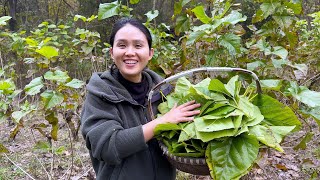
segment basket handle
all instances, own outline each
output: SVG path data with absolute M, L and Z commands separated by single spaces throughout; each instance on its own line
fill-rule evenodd
M 152 105 L 151 101 L 153 94 L 156 90 L 159 90 L 161 86 L 172 81 L 184 76 L 190 76 L 197 72 L 240 72 L 250 74 L 255 81 L 256 83 L 257 89 L 257 93 L 260 94 L 262 93 L 261 86 L 258 76 L 253 72 L 249 70 L 240 68 L 224 67 L 203 67 L 201 68 L 197 68 L 185 71 L 183 71 L 167 78 L 163 80 L 159 83 L 153 87 L 149 93 L 148 98 L 148 109 L 151 119 L 154 119 L 154 115 L 152 109 Z

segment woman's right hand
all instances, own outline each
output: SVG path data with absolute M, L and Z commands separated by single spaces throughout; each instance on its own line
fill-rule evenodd
M 195 102 L 195 100 L 193 100 L 178 106 L 175 104 L 173 108 L 171 110 L 161 117 L 162 123 L 174 123 L 176 124 L 182 122 L 192 121 L 194 118 L 194 116 L 199 114 L 201 110 L 197 110 L 195 109 L 201 106 L 200 104 Z
M 159 124 L 172 123 L 178 124 L 176 123 L 191 121 L 194 119 L 194 116 L 199 114 L 201 110 L 196 110 L 196 108 L 200 107 L 200 104 L 196 103 L 193 99 L 193 101 L 188 102 L 178 106 L 176 105 L 168 112 L 162 116 L 147 123 L 142 126 L 143 130 L 144 137 L 146 142 L 150 140 L 154 135 L 154 131 L 155 127 Z

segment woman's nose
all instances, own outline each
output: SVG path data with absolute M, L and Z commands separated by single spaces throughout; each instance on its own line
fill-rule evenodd
M 125 55 L 134 55 L 135 53 L 135 51 L 133 47 L 128 47 L 125 53 Z

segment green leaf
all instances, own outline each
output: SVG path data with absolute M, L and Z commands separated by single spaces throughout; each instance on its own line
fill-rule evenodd
M 42 152 L 50 152 L 51 148 L 49 142 L 45 141 L 38 141 L 37 143 L 36 141 L 35 147 L 34 145 L 33 149 L 38 150 L 40 150 Z
M 261 61 L 253 61 L 255 62 L 247 63 L 247 69 L 253 71 L 258 68 L 261 67 L 265 67 L 265 63 L 264 63 Z
M 48 46 L 42 46 L 41 48 L 36 50 L 36 52 L 40 54 L 48 59 L 52 59 L 51 58 L 59 55 L 58 49 L 54 48 L 56 47 Z
M 209 101 L 202 105 L 201 106 L 200 112 L 199 116 L 202 116 L 207 109 L 211 106 L 212 106 L 216 105 L 214 103 L 214 101 L 210 101 L 209 99 Z
M 318 125 L 320 131 L 320 106 L 317 107 L 304 109 L 301 110 L 301 112 L 307 115 L 311 115 L 314 119 Z
M 198 103 L 201 104 L 205 104 L 205 103 L 207 100 L 203 95 L 195 93 L 196 92 L 192 92 L 188 94 L 179 100 L 178 105 L 180 105 L 188 102 L 194 100 Z
M 13 17 L 7 16 L 3 16 L 1 17 L 0 18 L 0 26 L 5 25 L 6 25 L 6 21 L 7 21 Z
M 65 86 L 77 89 L 80 88 L 86 84 L 82 81 L 77 79 L 72 79 L 71 81 L 66 84 L 65 85 Z
M 95 19 L 99 17 L 95 15 L 92 15 L 85 21 L 90 22 L 94 20 Z
M 56 106 L 61 104 L 64 100 L 64 98 L 63 94 L 62 94 L 58 92 L 47 90 L 40 95 L 42 99 L 41 99 L 44 104 L 46 110 L 49 109 L 50 109 Z
M 299 149 L 305 150 L 307 146 L 307 143 L 311 141 L 314 134 L 313 132 L 307 132 L 307 133 L 298 145 L 297 145 L 292 149 L 296 150 L 300 150 Z
M 269 127 L 272 131 L 275 138 L 277 142 L 277 143 L 281 143 L 284 137 L 294 130 L 295 126 L 269 126 Z
M 221 21 L 222 23 L 233 24 L 233 25 L 239 23 L 237 22 L 242 22 L 246 21 L 247 17 L 246 16 L 242 16 L 242 14 L 237 11 L 231 11 L 231 13 L 225 17 L 221 19 Z
M 28 45 L 32 47 L 37 47 L 39 43 L 34 39 L 30 38 L 26 38 L 25 40 Z
M 274 54 L 278 56 L 282 59 L 284 60 L 287 59 L 288 53 L 288 51 L 284 48 L 281 46 L 277 46 L 273 48 L 275 50 L 271 52 L 273 53 L 271 54 Z
M 264 120 L 264 116 L 261 114 L 260 110 L 257 106 L 253 106 L 253 108 L 252 115 L 251 113 L 248 119 L 247 118 L 246 126 L 254 126 L 259 124 Z
M 222 93 L 231 97 L 232 97 L 232 96 L 225 87 L 225 86 L 220 80 L 216 79 L 212 79 L 208 88 L 209 90 Z
M 149 22 L 153 20 L 154 18 L 158 17 L 159 13 L 159 11 L 157 10 L 152 11 L 154 10 L 150 11 L 145 14 L 147 17 L 147 21 Z
M 284 1 L 284 5 L 291 9 L 292 11 L 293 9 L 294 14 L 299 15 L 301 14 L 302 10 L 302 4 L 300 0 L 297 2 L 292 2 Z
M 51 134 L 52 139 L 56 141 L 58 140 L 58 133 L 59 125 L 58 121 L 59 121 L 54 111 L 47 111 L 46 114 L 45 118 L 49 123 L 50 124 L 52 125 Z
M 10 79 L 5 79 L 7 80 L 2 81 L 4 80 L 0 80 L 0 94 L 4 94 L 9 95 L 13 92 L 14 92 L 15 88 L 15 86 L 14 82 Z
M 140 2 L 140 0 L 130 0 L 130 4 L 136 4 Z
M 316 107 L 320 106 L 320 92 L 312 91 L 307 88 L 308 87 L 302 86 L 297 86 L 296 82 L 290 82 L 290 86 L 291 86 L 288 90 L 294 98 L 303 103 L 309 106 L 310 107 Z
M 282 80 L 272 79 L 267 79 L 263 80 L 260 80 L 261 87 L 264 89 L 273 90 L 280 91 L 280 89 L 282 86 Z
M 265 41 L 265 39 L 260 39 L 255 46 L 258 48 L 260 48 L 258 49 L 266 54 L 264 55 L 270 55 L 271 53 L 271 47 L 268 42 Z
M 261 9 L 263 13 L 263 18 L 265 19 L 269 16 L 275 14 L 277 8 L 280 7 L 281 7 L 281 3 L 279 2 L 264 2 L 266 3 L 262 3 L 260 6 Z
M 201 109 L 201 114 L 200 114 L 201 116 L 206 115 L 208 115 L 212 116 L 212 111 L 218 111 L 218 113 L 215 113 L 213 114 L 216 115 L 218 114 L 218 118 L 220 118 L 220 115 L 224 115 L 228 113 L 233 110 L 235 109 L 233 108 L 234 109 L 230 109 L 230 106 L 226 108 L 221 109 L 223 108 L 220 107 L 226 106 L 229 104 L 223 103 L 211 103 L 211 104 L 207 106 L 209 107 L 205 107 L 205 109 Z M 216 109 L 220 108 L 219 109 L 219 110 Z M 221 112 L 222 111 L 224 112 Z M 210 114 L 211 112 L 211 115 Z
M 20 120 L 25 116 L 31 112 L 31 110 L 29 111 L 14 111 L 11 115 L 14 120 L 16 123 L 20 123 Z
M 213 171 L 211 171 L 211 176 L 215 179 L 224 180 L 237 179 L 250 169 L 250 168 L 256 159 L 258 155 L 259 149 L 259 145 L 258 141 L 255 137 L 247 135 L 240 135 L 240 136 L 228 138 L 222 141 L 211 141 L 208 145 L 210 156 L 207 160 L 212 162 L 212 166 Z
M 48 71 L 44 74 L 44 78 L 47 80 L 50 80 L 64 83 L 65 82 L 70 78 L 71 77 L 69 77 L 67 72 L 64 72 L 60 70 L 55 70 L 54 72 L 50 71 Z
M 155 127 L 154 132 L 155 135 L 157 135 L 161 133 L 163 131 L 179 130 L 183 129 L 179 126 L 179 125 L 171 123 L 166 123 L 164 124 L 159 124 Z
M 228 82 L 225 86 L 226 89 L 232 97 L 236 97 L 239 96 L 240 89 L 241 87 L 241 82 L 237 79 L 239 79 L 239 76 L 237 75 L 235 76 L 233 76 Z
M 178 142 L 181 142 L 186 141 L 192 138 L 195 138 L 196 134 L 195 127 L 195 123 L 193 122 L 189 123 L 187 123 L 181 130 L 180 136 L 179 137 Z
M 195 42 L 201 38 L 207 33 L 203 31 L 195 31 L 193 32 L 192 32 L 188 35 L 187 42 L 186 44 L 189 45 L 193 44 Z
M 233 122 L 232 118 L 230 117 L 226 118 L 213 119 L 195 118 L 194 120 L 195 126 L 197 131 L 204 132 L 208 132 L 219 131 L 229 129 L 233 129 L 235 128 Z
M 192 10 L 197 18 L 198 19 L 203 23 L 206 24 L 210 23 L 211 19 L 211 18 L 206 15 L 205 11 L 203 6 L 198 6 L 193 9 Z
M 85 54 L 86 55 L 90 54 L 92 51 L 94 47 L 87 44 L 83 44 L 81 47 L 82 50 Z
M 84 22 L 88 21 L 87 20 L 87 18 L 81 15 L 76 15 L 75 14 L 74 19 L 75 22 L 79 20 L 77 19 L 80 19 Z
M 204 142 L 208 142 L 214 139 L 216 139 L 224 137 L 230 137 L 235 135 L 234 129 L 229 129 L 225 130 L 209 132 L 204 132 L 196 131 L 196 137 Z
M 256 116 L 255 112 L 256 110 L 254 104 L 249 101 L 248 97 L 244 96 L 240 96 L 239 99 L 237 106 L 237 108 L 243 112 L 248 118 L 255 118 Z
M 270 128 L 265 126 L 258 125 L 249 128 L 249 133 L 255 136 L 260 142 L 264 144 L 281 152 L 283 152 L 283 150 L 279 143 L 275 137 L 274 133 L 273 132 Z
M 263 11 L 260 9 L 258 10 L 257 10 L 255 15 L 254 15 L 252 19 L 252 23 L 255 23 L 260 22 L 264 19 L 263 15 Z
M 289 63 L 289 61 L 288 60 L 280 59 L 281 60 L 272 59 L 272 63 L 275 68 L 282 68 L 282 65 L 285 65 Z
M 54 153 L 55 151 L 55 154 L 60 155 L 64 154 L 62 153 L 65 152 L 65 146 L 60 146 L 59 148 L 55 149 Z
M 161 103 L 160 103 L 157 108 L 158 108 L 158 110 L 160 114 L 164 114 L 170 111 L 170 108 L 168 106 L 168 102 L 166 101 Z
M 278 25 L 279 25 L 281 29 L 289 28 L 293 23 L 294 21 L 294 17 L 287 15 L 274 15 L 273 18 Z
M 234 56 L 238 53 L 240 52 L 241 42 L 241 38 L 234 34 L 228 33 L 223 35 L 217 40 L 219 41 L 219 45 L 224 47 L 228 50 L 230 55 Z
M 213 106 L 207 109 L 203 114 L 204 115 L 206 115 L 202 117 L 205 119 L 218 119 L 228 115 L 230 113 L 235 110 L 235 107 L 231 106 L 227 104 L 222 103 L 218 103 Z
M 119 1 L 115 1 L 111 3 L 104 3 L 99 5 L 98 14 L 98 19 L 101 20 L 109 18 L 116 15 L 120 15 L 119 14 L 121 4 L 119 4 Z
M 192 88 L 192 85 L 189 80 L 184 77 L 180 78 L 179 78 L 176 83 L 175 90 L 174 92 L 177 94 L 184 96 L 187 95 L 190 88 L 191 86 Z
M 209 84 L 210 84 L 211 80 L 210 78 L 205 78 L 205 79 L 195 85 L 194 84 L 191 88 L 190 86 L 190 93 L 195 93 L 200 95 L 204 98 L 208 100 L 214 99 L 215 100 L 214 98 L 219 98 L 215 96 L 215 93 L 210 92 L 208 88 Z
M 9 153 L 8 149 L 2 144 L 0 142 L 0 154 L 5 153 Z M 0 18 L 0 20 L 1 20 L 1 19 Z
M 178 35 L 182 32 L 185 32 L 189 30 L 190 26 L 190 21 L 188 15 L 180 15 L 182 16 L 178 16 L 176 20 L 175 33 L 177 35 Z
M 27 95 L 34 95 L 38 94 L 44 85 L 42 79 L 42 77 L 38 77 L 34 79 L 33 79 L 30 83 L 26 85 L 24 89 Z
M 259 107 L 260 110 L 265 119 L 263 120 L 270 126 L 296 126 L 294 130 L 299 130 L 301 127 L 301 123 L 298 119 L 293 111 L 288 107 L 277 100 L 267 95 L 265 95 L 261 94 L 256 96 L 253 101 L 253 104 Z

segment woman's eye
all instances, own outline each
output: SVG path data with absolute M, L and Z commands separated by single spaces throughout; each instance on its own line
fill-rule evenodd
M 136 48 L 141 48 L 143 46 L 140 44 L 136 44 Z
M 127 47 L 126 46 L 125 44 L 119 44 L 118 47 L 123 48 Z

